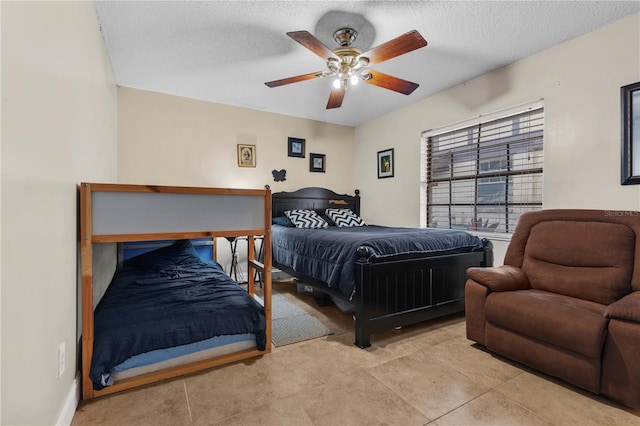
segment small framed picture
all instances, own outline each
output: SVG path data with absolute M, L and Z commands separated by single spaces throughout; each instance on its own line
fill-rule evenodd
M 326 155 L 322 154 L 310 153 L 310 172 L 325 172 L 325 165 L 326 161 L 325 159 Z
M 239 144 L 237 145 L 238 167 L 256 167 L 256 146 L 252 145 Z
M 377 152 L 377 162 L 378 178 L 386 178 L 394 176 L 394 149 L 393 148 Z
M 305 139 L 290 137 L 288 139 L 288 157 L 294 157 L 305 158 Z

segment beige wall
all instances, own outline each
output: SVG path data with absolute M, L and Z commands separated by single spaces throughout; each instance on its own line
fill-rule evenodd
M 268 184 L 273 192 L 294 190 L 308 186 L 327 187 L 339 193 L 353 193 L 353 150 L 354 128 L 276 114 L 128 88 L 120 87 L 118 91 L 118 175 L 120 183 L 156 184 L 241 188 L 262 188 Z M 238 143 L 256 145 L 256 168 L 238 167 L 237 148 Z M 288 137 L 305 138 L 305 158 L 287 157 Z M 309 171 L 309 153 L 326 154 L 326 172 L 322 173 Z M 230 246 L 224 239 L 219 239 L 218 261 L 229 272 L 231 259 Z M 246 244 L 240 241 L 238 248 L 241 272 L 246 272 Z M 287 171 L 286 181 L 275 182 L 272 175 L 274 169 Z
M 268 184 L 274 192 L 284 190 L 288 191 L 305 186 L 327 187 L 339 192 L 353 193 L 353 128 L 276 114 L 128 88 L 120 87 L 118 91 L 118 175 L 120 183 L 157 184 L 243 188 L 262 188 Z M 257 163 L 256 168 L 238 167 L 237 148 L 238 143 L 256 145 Z M 287 157 L 288 136 L 306 139 L 306 158 Z M 309 153 L 326 154 L 326 173 L 309 172 Z M 272 174 L 273 169 L 287 169 L 286 182 L 274 182 Z
M 61 412 L 69 398 L 74 398 L 76 366 L 77 274 L 77 236 L 76 185 L 81 181 L 113 182 L 116 178 L 116 91 L 110 64 L 99 28 L 94 4 L 90 2 L 3 2 L 1 8 L 2 112 L 1 194 L 2 198 L 1 273 L 1 424 L 50 425 L 70 417 Z M 66 348 L 65 373 L 57 378 L 57 348 L 62 342 Z
M 354 183 L 362 192 L 362 208 L 364 217 L 371 222 L 403 226 L 419 226 L 420 133 L 426 131 L 523 103 L 543 98 L 545 109 L 545 157 L 544 208 L 583 208 L 640 210 L 640 186 L 620 186 L 620 87 L 640 80 L 640 15 L 635 15 L 611 25 L 445 91 L 357 127 L 355 135 Z M 395 147 L 395 178 L 377 180 L 376 151 Z M 502 264 L 506 242 L 496 242 L 496 264 Z M 425 75 L 422 85 L 428 85 L 429 77 Z

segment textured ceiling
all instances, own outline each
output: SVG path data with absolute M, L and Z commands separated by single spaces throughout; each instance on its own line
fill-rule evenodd
M 575 38 L 640 11 L 640 1 L 423 1 L 415 2 L 393 1 L 250 1 L 96 1 L 97 12 L 117 83 L 123 86 L 346 125 L 355 126 L 488 72 L 568 40 Z M 359 34 L 353 46 L 365 51 L 414 29 L 418 30 L 428 42 L 427 46 L 377 65 L 373 69 L 418 83 L 420 87 L 408 96 L 366 84 L 359 84 L 348 90 L 341 108 L 325 110 L 331 87 L 330 79 L 316 79 L 274 88 L 266 87 L 264 82 L 327 69 L 324 61 L 286 35 L 290 31 L 307 30 L 331 49 L 338 47 L 331 34 L 344 26 L 355 28 Z

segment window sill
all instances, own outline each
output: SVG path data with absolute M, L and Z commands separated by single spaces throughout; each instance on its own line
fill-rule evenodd
M 482 238 L 486 238 L 490 240 L 510 242 L 511 240 L 512 234 L 511 234 L 484 232 L 468 231 L 472 234 Z

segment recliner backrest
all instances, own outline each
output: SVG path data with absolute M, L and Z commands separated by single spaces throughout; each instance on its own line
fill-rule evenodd
M 544 210 L 535 212 L 528 212 L 520 216 L 505 257 L 505 264 L 521 267 L 527 275 L 532 288 L 539 289 L 608 305 L 634 290 L 640 289 L 640 237 L 640 212 L 614 212 L 594 210 Z

